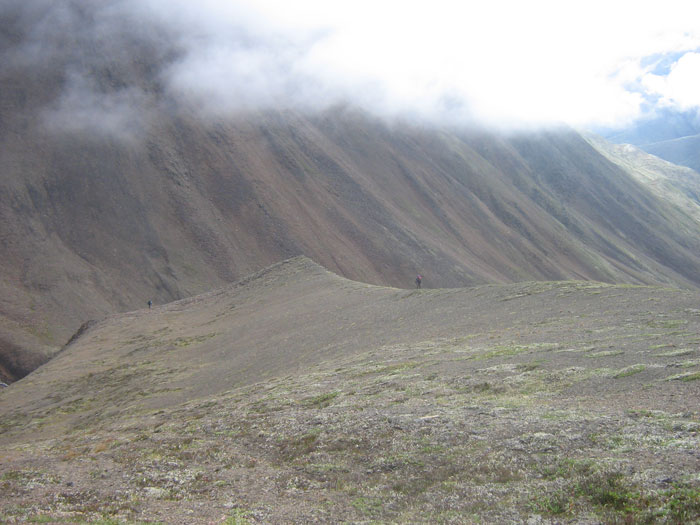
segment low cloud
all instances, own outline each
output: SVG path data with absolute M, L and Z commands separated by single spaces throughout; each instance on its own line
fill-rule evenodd
M 47 130 L 51 132 L 85 133 L 92 135 L 114 138 L 125 141 L 139 138 L 147 125 L 148 109 L 151 105 L 149 98 L 143 91 L 135 87 L 126 87 L 105 92 L 100 89 L 92 78 L 87 78 L 78 73 L 68 75 L 63 92 L 54 102 L 43 110 L 42 117 Z
M 252 38 L 248 35 L 235 36 L 228 33 L 227 40 L 198 42 L 187 48 L 182 57 L 163 69 L 162 76 L 169 94 L 176 100 L 187 100 L 209 115 L 221 115 L 264 107 L 308 105 L 318 80 L 299 69 L 299 62 L 304 52 L 296 42 L 287 41 L 283 43 Z
M 632 1 L 593 1 L 578 6 L 545 0 L 522 2 L 497 0 L 478 5 L 437 0 L 429 2 L 387 0 L 379 3 L 366 0 L 327 2 L 301 0 L 297 2 L 200 0 L 197 4 L 184 0 L 55 0 L 51 2 L 9 0 L 0 10 L 3 23 L 12 25 L 22 41 L 3 46 L 3 55 L 42 67 L 62 68 L 63 92 L 45 108 L 46 123 L 53 129 L 96 130 L 127 136 L 145 127 L 154 109 L 192 107 L 208 116 L 225 116 L 241 111 L 273 107 L 291 107 L 314 111 L 341 102 L 355 104 L 382 115 L 408 114 L 442 122 L 459 123 L 477 121 L 501 127 L 544 125 L 564 123 L 573 125 L 616 124 L 637 118 L 655 101 L 684 108 L 700 106 L 698 94 L 700 33 L 693 25 L 700 16 L 700 8 L 694 2 L 668 1 L 662 9 Z M 663 71 L 656 66 L 663 57 L 674 57 Z
M 643 76 L 643 84 L 649 94 L 659 96 L 661 105 L 679 109 L 683 111 L 700 107 L 700 52 L 689 52 L 680 57 L 671 67 L 667 75 L 660 75 L 651 73 Z

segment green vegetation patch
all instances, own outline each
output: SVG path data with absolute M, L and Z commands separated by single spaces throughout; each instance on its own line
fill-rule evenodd
M 696 523 L 700 515 L 700 488 L 682 484 L 677 484 L 667 490 L 658 492 L 644 489 L 620 472 L 611 470 L 592 461 L 566 460 L 544 470 L 542 475 L 547 479 L 558 479 L 557 488 L 534 497 L 530 505 L 532 510 L 550 516 L 575 516 L 581 508 L 592 506 L 596 514 L 606 523 L 655 523 L 660 522 L 679 523 Z
M 9 484 L 22 487 L 35 486 L 40 486 L 57 483 L 58 479 L 52 474 L 44 472 L 29 470 L 10 470 L 0 474 L 0 488 L 7 488 Z
M 402 361 L 404 362 L 390 364 L 370 366 L 362 369 L 354 374 L 354 377 L 362 377 L 374 374 L 389 375 L 396 374 L 419 367 L 423 363 L 415 361 Z
M 646 369 L 646 365 L 641 364 L 637 364 L 625 368 L 616 373 L 613 377 L 617 379 L 631 376 L 640 373 Z
M 216 333 L 211 333 L 203 335 L 186 337 L 179 337 L 174 340 L 173 343 L 175 346 L 184 347 L 205 342 L 205 341 L 214 337 L 218 334 Z
M 683 485 L 678 485 L 659 494 L 659 499 L 662 504 L 662 509 L 658 514 L 669 519 L 674 523 L 698 523 L 700 520 L 700 488 Z
M 381 513 L 383 506 L 383 502 L 381 498 L 375 497 L 358 497 L 353 500 L 351 504 L 357 511 L 364 515 L 371 516 L 376 516 Z
M 542 368 L 543 362 L 542 360 L 535 360 L 527 363 L 521 363 L 516 365 L 516 369 L 523 372 L 530 372 Z
M 652 327 L 671 329 L 678 328 L 684 326 L 689 322 L 685 319 L 674 319 L 676 320 L 650 321 L 647 324 Z
M 529 346 L 525 345 L 497 345 L 499 346 L 491 347 L 480 354 L 475 356 L 475 359 L 489 359 L 499 357 L 504 357 L 513 356 L 524 353 L 533 349 Z
M 692 373 L 683 375 L 679 377 L 680 380 L 686 382 L 700 380 L 700 372 L 695 372 L 697 373 Z
M 671 350 L 655 354 L 656 357 L 673 357 L 690 355 L 695 353 L 695 350 L 688 348 L 683 348 L 679 349 Z M 668 347 L 670 345 L 659 345 L 660 348 Z
M 340 391 L 333 391 L 326 393 L 322 394 L 305 398 L 301 402 L 302 405 L 309 407 L 323 408 L 331 404 L 332 401 L 340 395 Z
M 306 456 L 312 452 L 317 448 L 320 431 L 313 431 L 298 437 L 284 438 L 279 441 L 279 447 L 281 458 L 285 461 L 291 461 L 302 456 Z
M 223 523 L 226 525 L 247 525 L 253 523 L 250 519 L 252 518 L 252 512 L 242 509 L 234 509 L 230 515 L 226 519 Z

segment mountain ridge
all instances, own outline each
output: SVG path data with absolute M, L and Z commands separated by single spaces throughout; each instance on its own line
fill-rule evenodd
M 167 28 L 157 24 L 150 29 L 110 15 L 110 1 L 81 6 L 73 2 L 29 6 L 17 1 L 0 12 L 0 159 L 0 363 L 2 378 L 13 381 L 55 352 L 88 319 L 142 307 L 150 300 L 159 304 L 208 291 L 287 258 L 303 253 L 343 276 L 374 284 L 410 287 L 419 272 L 428 288 L 543 279 L 574 279 L 697 287 L 700 283 L 700 251 L 696 221 L 602 156 L 574 131 L 566 128 L 506 134 L 474 126 L 442 126 L 408 118 L 382 119 L 347 103 L 308 110 L 241 108 L 214 115 L 190 98 L 167 89 L 167 73 L 184 51 Z
M 542 320 L 554 316 L 578 315 L 582 319 L 596 310 L 595 323 L 609 314 L 619 294 L 644 297 L 663 294 L 668 300 L 690 305 L 699 292 L 652 286 L 617 285 L 587 281 L 545 281 L 502 284 L 485 284 L 467 288 L 402 289 L 368 284 L 341 277 L 305 256 L 297 256 L 253 273 L 236 282 L 198 295 L 149 308 L 120 313 L 84 323 L 55 357 L 4 392 L 0 401 L 0 411 L 13 417 L 41 410 L 62 413 L 61 405 L 72 402 L 73 395 L 54 396 L 52 392 L 92 384 L 90 405 L 99 411 L 110 402 L 102 397 L 121 392 L 123 406 L 141 405 L 140 389 L 154 388 L 145 407 L 157 409 L 265 381 L 287 374 L 299 374 L 308 366 L 325 366 L 367 351 L 397 344 L 410 345 L 437 338 L 446 341 L 469 334 L 470 341 L 507 338 L 509 331 L 541 331 L 533 328 Z M 563 305 L 574 299 L 577 309 L 569 311 Z M 514 301 L 520 304 L 516 312 L 510 304 Z M 688 310 L 685 316 L 692 320 L 694 311 Z M 635 308 L 644 310 L 643 300 Z M 127 397 L 124 388 L 133 389 Z
M 173 120 L 140 146 L 75 135 L 70 143 L 48 141 L 33 162 L 34 172 L 8 170 L 3 185 L 3 278 L 0 284 L 9 300 L 0 313 L 15 325 L 3 337 L 19 348 L 59 347 L 85 320 L 116 311 L 136 308 L 150 299 L 160 304 L 220 286 L 282 259 L 305 253 L 340 274 L 365 282 L 411 287 L 416 273 L 424 274 L 426 286 L 462 286 L 475 283 L 568 278 L 695 287 L 700 280 L 700 247 L 693 231 L 697 224 L 600 155 L 572 130 L 506 138 L 484 131 L 439 130 L 431 127 L 390 125 L 363 113 L 348 109 L 309 117 L 290 112 L 254 115 L 213 125 L 195 120 Z M 4 157 L 26 163 L 28 149 L 4 142 Z M 45 319 L 43 333 L 36 330 L 37 319 Z

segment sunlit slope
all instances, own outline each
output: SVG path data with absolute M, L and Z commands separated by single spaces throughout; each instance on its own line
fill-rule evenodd
M 645 152 L 637 147 L 627 144 L 614 144 L 594 135 L 587 135 L 586 138 L 598 151 L 645 185 L 663 199 L 672 202 L 696 220 L 700 220 L 700 173 L 687 167 L 675 164 Z

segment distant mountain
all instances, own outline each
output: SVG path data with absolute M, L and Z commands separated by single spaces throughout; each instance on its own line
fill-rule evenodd
M 700 173 L 700 134 L 697 134 L 650 144 L 643 146 L 644 150 L 659 157 L 679 165 L 686 166 L 691 168 Z
M 27 373 L 56 352 L 85 320 L 144 307 L 149 299 L 159 304 L 204 292 L 291 256 L 305 254 L 341 276 L 368 283 L 410 287 L 417 272 L 423 275 L 425 287 L 459 287 L 489 282 L 578 279 L 685 287 L 700 287 L 700 242 L 696 218 L 609 159 L 570 128 L 506 136 L 481 129 L 440 128 L 407 121 L 387 122 L 355 108 L 342 106 L 314 112 L 250 110 L 215 118 L 164 92 L 160 73 L 178 52 L 131 35 L 116 52 L 109 41 L 71 41 L 84 36 L 58 32 L 56 46 L 27 51 L 20 14 L 0 16 L 0 310 L 0 378 L 10 381 Z M 64 56 L 65 49 L 90 49 L 78 58 Z M 76 63 L 84 67 L 76 81 Z
M 630 127 L 620 130 L 609 130 L 600 134 L 612 142 L 619 143 L 628 143 L 640 146 L 663 142 L 689 136 L 700 134 L 700 118 L 695 111 L 682 112 L 670 109 L 660 110 L 652 116 L 640 120 Z
M 642 120 L 630 128 L 622 130 L 611 130 L 601 133 L 610 141 L 618 144 L 627 143 L 635 145 L 647 152 L 679 165 L 687 166 L 700 173 L 700 117 L 696 111 L 681 112 L 670 110 L 664 110 L 654 117 Z
M 613 144 L 596 135 L 585 135 L 588 142 L 602 154 L 629 173 L 633 177 L 664 199 L 674 203 L 700 222 L 700 174 L 692 169 L 666 161 L 630 144 Z

